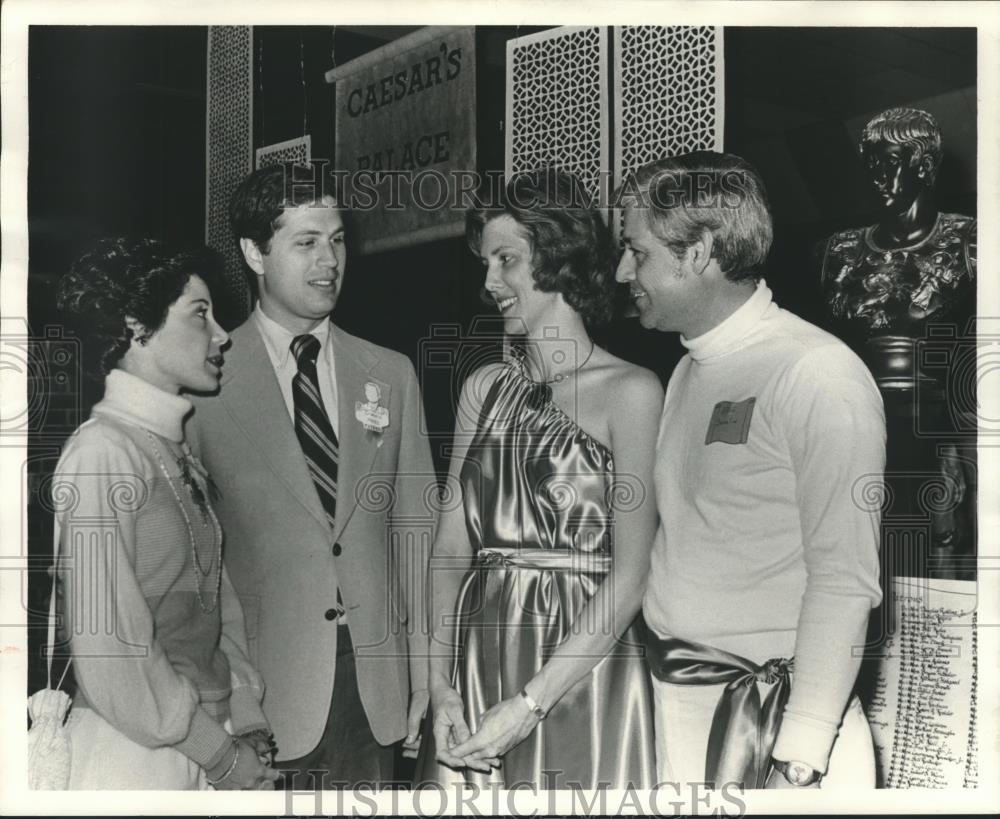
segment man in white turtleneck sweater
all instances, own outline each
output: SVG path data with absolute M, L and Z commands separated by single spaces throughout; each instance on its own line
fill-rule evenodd
M 884 463 L 885 423 L 880 395 L 864 364 L 838 339 L 776 306 L 759 272 L 772 240 L 771 220 L 763 184 L 755 170 L 738 156 L 701 152 L 644 166 L 625 198 L 624 251 L 617 278 L 629 284 L 644 327 L 679 332 L 687 351 L 668 384 L 659 434 L 655 492 L 661 520 L 643 610 L 651 632 L 648 655 L 655 690 L 658 766 L 667 781 L 739 781 L 746 787 L 874 787 L 874 761 L 870 732 L 853 690 L 870 610 L 879 603 L 878 562 L 879 498 Z

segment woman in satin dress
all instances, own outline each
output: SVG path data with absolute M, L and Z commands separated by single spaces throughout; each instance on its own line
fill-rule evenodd
M 460 401 L 447 496 L 463 499 L 444 511 L 432 558 L 432 623 L 431 694 L 434 730 L 417 771 L 418 780 L 444 782 L 464 780 L 510 788 L 525 783 L 539 789 L 650 787 L 655 781 L 652 704 L 638 616 L 657 522 L 652 485 L 655 438 L 664 395 L 656 375 L 617 358 L 594 344 L 588 329 L 611 318 L 614 291 L 613 254 L 606 227 L 576 177 L 549 169 L 517 175 L 507 184 L 498 206 L 468 212 L 467 239 L 486 267 L 486 289 L 503 316 L 505 334 L 524 349 L 501 363 L 483 366 L 466 380 Z

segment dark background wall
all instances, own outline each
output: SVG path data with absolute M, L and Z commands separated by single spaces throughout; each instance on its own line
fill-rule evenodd
M 938 185 L 941 209 L 974 213 L 976 188 L 975 31 L 970 29 L 857 29 L 729 28 L 725 30 L 725 146 L 756 164 L 769 186 L 777 228 L 767 276 L 781 304 L 818 321 L 821 317 L 809 249 L 837 228 L 871 222 L 876 210 L 855 151 L 860 130 L 869 117 L 891 105 L 919 105 L 936 114 L 943 128 L 946 154 Z M 112 233 L 137 233 L 196 243 L 204 242 L 206 30 L 198 27 L 33 27 L 30 34 L 29 317 L 34 333 L 59 321 L 52 306 L 54 283 L 93 238 Z M 336 320 L 348 330 L 407 353 L 419 364 L 419 345 L 432 323 L 466 325 L 485 309 L 479 300 L 481 268 L 460 238 L 351 259 Z M 411 31 L 413 27 L 257 27 L 254 31 L 254 146 L 258 147 L 311 133 L 314 157 L 331 157 L 335 122 L 332 88 L 323 73 Z M 506 41 L 541 27 L 480 27 L 477 34 L 479 168 L 502 169 Z M 614 350 L 667 376 L 681 351 L 674 338 L 641 330 L 633 318 L 617 321 L 604 341 Z M 432 428 L 448 429 L 450 407 L 430 389 L 427 399 Z M 97 389 L 86 388 L 84 407 L 97 398 Z
M 203 242 L 205 233 L 205 129 L 207 29 L 200 27 L 32 27 L 29 34 L 29 146 L 28 199 L 29 262 L 28 293 L 29 319 L 35 335 L 59 323 L 54 304 L 57 280 L 81 252 L 98 237 L 119 234 L 147 235 L 182 242 Z M 85 407 L 100 397 L 100 386 L 83 382 Z
M 976 193 L 976 42 L 974 30 L 729 28 L 725 32 L 725 146 L 756 164 L 768 184 L 777 226 L 767 276 L 779 303 L 814 320 L 821 320 L 811 247 L 838 228 L 872 222 L 876 205 L 862 174 L 855 147 L 863 124 L 881 109 L 899 105 L 923 107 L 937 115 L 944 134 L 945 158 L 937 186 L 942 210 L 974 213 Z M 127 232 L 201 244 L 205 234 L 205 151 L 206 29 L 197 27 L 35 27 L 29 33 L 29 324 L 35 337 L 58 327 L 53 288 L 70 263 L 97 237 Z M 450 373 L 421 367 L 421 346 L 433 325 L 457 325 L 464 333 L 475 316 L 488 312 L 479 299 L 483 271 L 462 240 L 457 238 L 350 260 L 336 319 L 345 329 L 410 355 L 424 376 L 424 397 L 438 465 L 443 468 L 457 385 Z M 335 119 L 333 91 L 323 73 L 414 29 L 410 27 L 339 27 L 257 27 L 254 32 L 254 146 L 258 147 L 311 133 L 314 158 L 332 156 Z M 42 481 L 54 465 L 63 437 L 85 418 L 101 387 L 71 379 L 57 411 L 38 412 L 29 447 L 30 544 L 42 567 L 51 548 L 49 519 L 38 502 Z M 484 27 L 477 30 L 478 150 L 480 169 L 502 169 L 506 40 L 540 28 Z M 642 330 L 634 319 L 619 319 L 603 339 L 610 349 L 667 377 L 682 352 L 675 336 Z
M 939 207 L 946 212 L 976 213 L 976 31 L 969 29 L 820 29 L 742 28 L 726 30 L 726 149 L 744 156 L 758 168 L 769 188 L 775 223 L 775 239 L 768 266 L 768 280 L 781 304 L 820 324 L 823 319 L 811 253 L 814 244 L 837 230 L 872 223 L 876 217 L 876 199 L 863 172 L 856 149 L 864 126 L 879 111 L 900 105 L 925 109 L 936 117 L 943 132 L 944 156 L 936 187 Z
M 44 640 L 49 583 L 46 571 L 52 557 L 52 518 L 45 501 L 45 479 L 54 469 L 63 439 L 88 416 L 91 405 L 101 397 L 102 385 L 80 378 L 72 343 L 62 338 L 55 303 L 55 285 L 71 263 L 95 238 L 115 234 L 149 235 L 184 242 L 204 242 L 205 225 L 205 106 L 207 30 L 203 27 L 31 27 L 29 32 L 28 315 L 31 336 L 45 340 L 31 346 L 29 364 L 28 520 L 29 580 L 26 596 L 29 613 L 29 691 L 44 685 L 44 665 L 37 650 Z
M 967 29 L 850 29 L 729 28 L 724 31 L 726 92 L 725 149 L 745 156 L 759 168 L 770 190 L 777 227 L 767 276 L 780 304 L 818 322 L 823 318 L 811 252 L 815 243 L 839 228 L 873 222 L 876 202 L 863 175 L 856 148 L 863 124 L 883 108 L 900 105 L 922 106 L 937 116 L 944 132 L 946 156 L 938 187 L 941 209 L 974 213 L 976 188 L 975 31 Z M 457 324 L 466 329 L 474 316 L 488 311 L 479 300 L 482 269 L 460 238 L 352 259 L 336 320 L 347 329 L 409 354 L 420 369 L 419 344 L 432 324 Z M 323 73 L 414 29 L 405 27 L 339 27 L 335 30 L 283 27 L 254 30 L 255 64 L 262 67 L 255 81 L 255 147 L 300 136 L 307 120 L 315 156 L 332 156 L 335 116 L 332 86 L 323 83 Z M 506 40 L 538 31 L 543 27 L 480 27 L 477 34 L 477 145 L 480 169 L 502 169 Z M 683 351 L 675 337 L 641 329 L 635 319 L 621 319 L 612 325 L 603 341 L 615 352 L 654 370 L 665 380 Z M 445 439 L 452 422 L 452 398 L 458 386 L 441 373 L 424 371 L 429 426 Z

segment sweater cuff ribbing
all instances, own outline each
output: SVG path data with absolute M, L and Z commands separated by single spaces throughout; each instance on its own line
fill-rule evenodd
M 206 770 L 213 768 L 223 759 L 231 745 L 231 738 L 228 732 L 200 706 L 196 710 L 192 719 L 187 738 L 172 746 Z
M 231 722 L 234 736 L 257 730 L 270 731 L 270 726 L 260 706 L 256 690 L 248 687 L 234 687 L 232 693 L 229 704 Z
M 785 761 L 799 761 L 805 763 L 822 774 L 826 773 L 830 754 L 839 729 L 838 725 L 832 724 L 786 709 L 772 753 L 773 758 Z

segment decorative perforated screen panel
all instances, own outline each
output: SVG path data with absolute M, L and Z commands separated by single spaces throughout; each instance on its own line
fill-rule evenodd
M 614 26 L 614 163 L 616 184 L 620 183 L 624 174 L 650 161 L 696 150 L 722 150 L 724 101 L 723 32 L 721 27 L 655 26 Z
M 507 98 L 505 171 L 507 175 L 553 163 L 576 173 L 595 194 L 606 181 L 609 169 L 608 44 L 606 29 L 601 27 L 563 27 L 507 41 Z
M 246 316 L 250 308 L 250 292 L 242 270 L 242 263 L 230 233 L 227 210 L 230 196 L 243 177 L 252 170 L 253 147 L 252 124 L 252 26 L 210 26 L 208 37 L 207 127 L 206 218 L 206 243 L 224 257 L 234 310 Z
M 698 149 L 722 150 L 724 103 L 723 31 L 721 27 L 661 26 L 626 26 L 610 29 L 599 27 L 564 27 L 509 41 L 507 59 L 506 174 L 553 163 L 577 173 L 594 193 L 608 191 L 599 185 L 611 170 L 614 184 L 620 183 L 625 173 L 649 161 Z M 608 89 L 608 59 L 613 62 L 613 88 Z
M 262 147 L 256 150 L 256 169 L 286 162 L 309 163 L 311 159 L 311 135 L 305 135 L 301 137 Z

